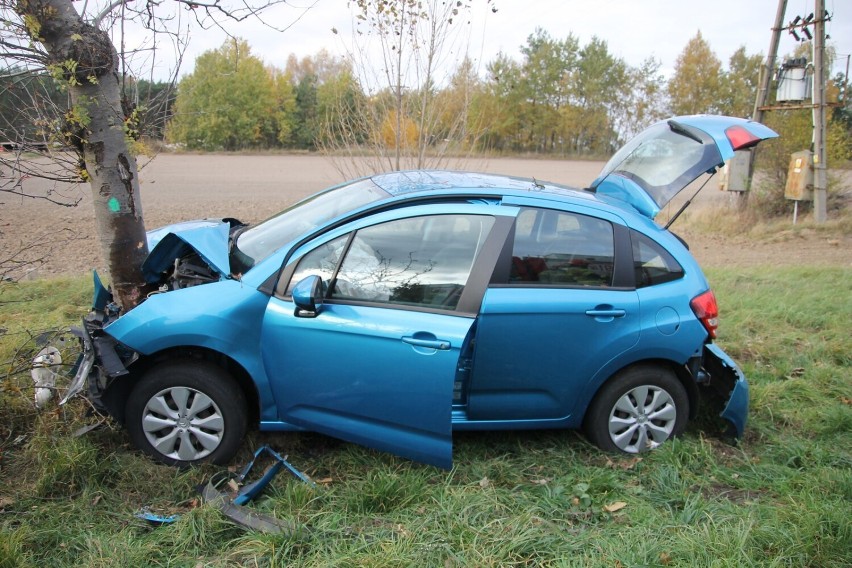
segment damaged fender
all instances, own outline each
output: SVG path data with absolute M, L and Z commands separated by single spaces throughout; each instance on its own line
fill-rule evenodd
M 717 396 L 716 398 L 721 402 L 719 415 L 730 424 L 732 432 L 737 439 L 742 437 L 746 425 L 749 405 L 749 388 L 748 383 L 743 373 L 731 357 L 715 344 L 708 344 L 704 346 L 703 368 L 709 375 L 709 386 Z

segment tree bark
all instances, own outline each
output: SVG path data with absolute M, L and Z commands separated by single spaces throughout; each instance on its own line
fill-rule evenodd
M 84 22 L 69 0 L 18 0 L 17 7 L 19 14 L 30 19 L 29 32 L 33 40 L 42 44 L 48 54 L 53 71 L 66 82 L 72 102 L 72 109 L 67 117 L 67 138 L 76 148 L 81 160 L 81 176 L 88 180 L 92 190 L 97 230 L 103 256 L 110 272 L 115 300 L 126 312 L 142 300 L 145 284 L 140 267 L 148 253 L 135 158 L 130 152 L 125 135 L 125 113 L 122 106 L 118 69 L 119 56 L 106 33 Z

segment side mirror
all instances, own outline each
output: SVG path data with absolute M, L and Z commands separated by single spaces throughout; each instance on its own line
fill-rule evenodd
M 320 277 L 316 275 L 310 275 L 299 281 L 294 287 L 292 291 L 292 297 L 296 306 L 295 317 L 316 317 L 319 313 L 322 304 L 323 290 L 322 281 Z

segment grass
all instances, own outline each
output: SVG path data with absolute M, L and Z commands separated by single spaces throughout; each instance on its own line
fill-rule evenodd
M 794 245 L 797 240 L 812 236 L 822 237 L 828 239 L 836 239 L 838 235 L 852 235 L 852 210 L 845 208 L 840 211 L 832 211 L 829 219 L 822 223 L 815 223 L 812 214 L 802 215 L 796 224 L 792 224 L 792 215 L 783 217 L 768 217 L 758 210 L 750 209 L 732 214 L 731 209 L 727 207 L 701 207 L 687 210 L 673 227 L 676 232 L 684 228 L 688 231 L 707 234 L 717 234 L 741 236 L 764 242 L 788 242 Z M 659 215 L 658 220 L 666 220 L 670 211 L 666 210 Z
M 71 324 L 85 312 L 90 286 L 88 279 L 5 285 L 0 295 L 0 359 L 10 373 L 0 384 L 0 566 L 530 566 L 852 566 L 852 386 L 850 379 L 852 300 L 852 270 L 845 268 L 757 268 L 707 271 L 722 308 L 721 344 L 743 367 L 752 384 L 752 411 L 745 441 L 734 448 L 691 428 L 685 436 L 640 459 L 604 455 L 573 432 L 464 433 L 455 436 L 455 469 L 446 472 L 313 434 L 253 434 L 235 463 L 246 463 L 252 449 L 267 442 L 321 483 L 316 490 L 282 473 L 251 507 L 296 523 L 305 530 L 288 537 L 242 531 L 210 507 L 200 506 L 195 488 L 218 470 L 212 466 L 182 471 L 154 464 L 129 447 L 124 431 L 104 428 L 75 439 L 71 433 L 87 421 L 82 402 L 35 413 L 25 363 L 43 330 Z M 145 505 L 158 513 L 182 515 L 176 524 L 154 528 L 134 518 L 133 513 Z

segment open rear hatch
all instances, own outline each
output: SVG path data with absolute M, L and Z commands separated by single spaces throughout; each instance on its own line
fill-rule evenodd
M 767 139 L 777 137 L 776 133 L 760 123 L 734 117 L 705 115 L 677 117 L 654 124 L 631 140 L 612 157 L 590 187 L 596 193 L 626 202 L 641 213 L 653 219 L 665 205 L 687 186 L 704 173 L 713 173 L 739 150 L 748 149 Z

